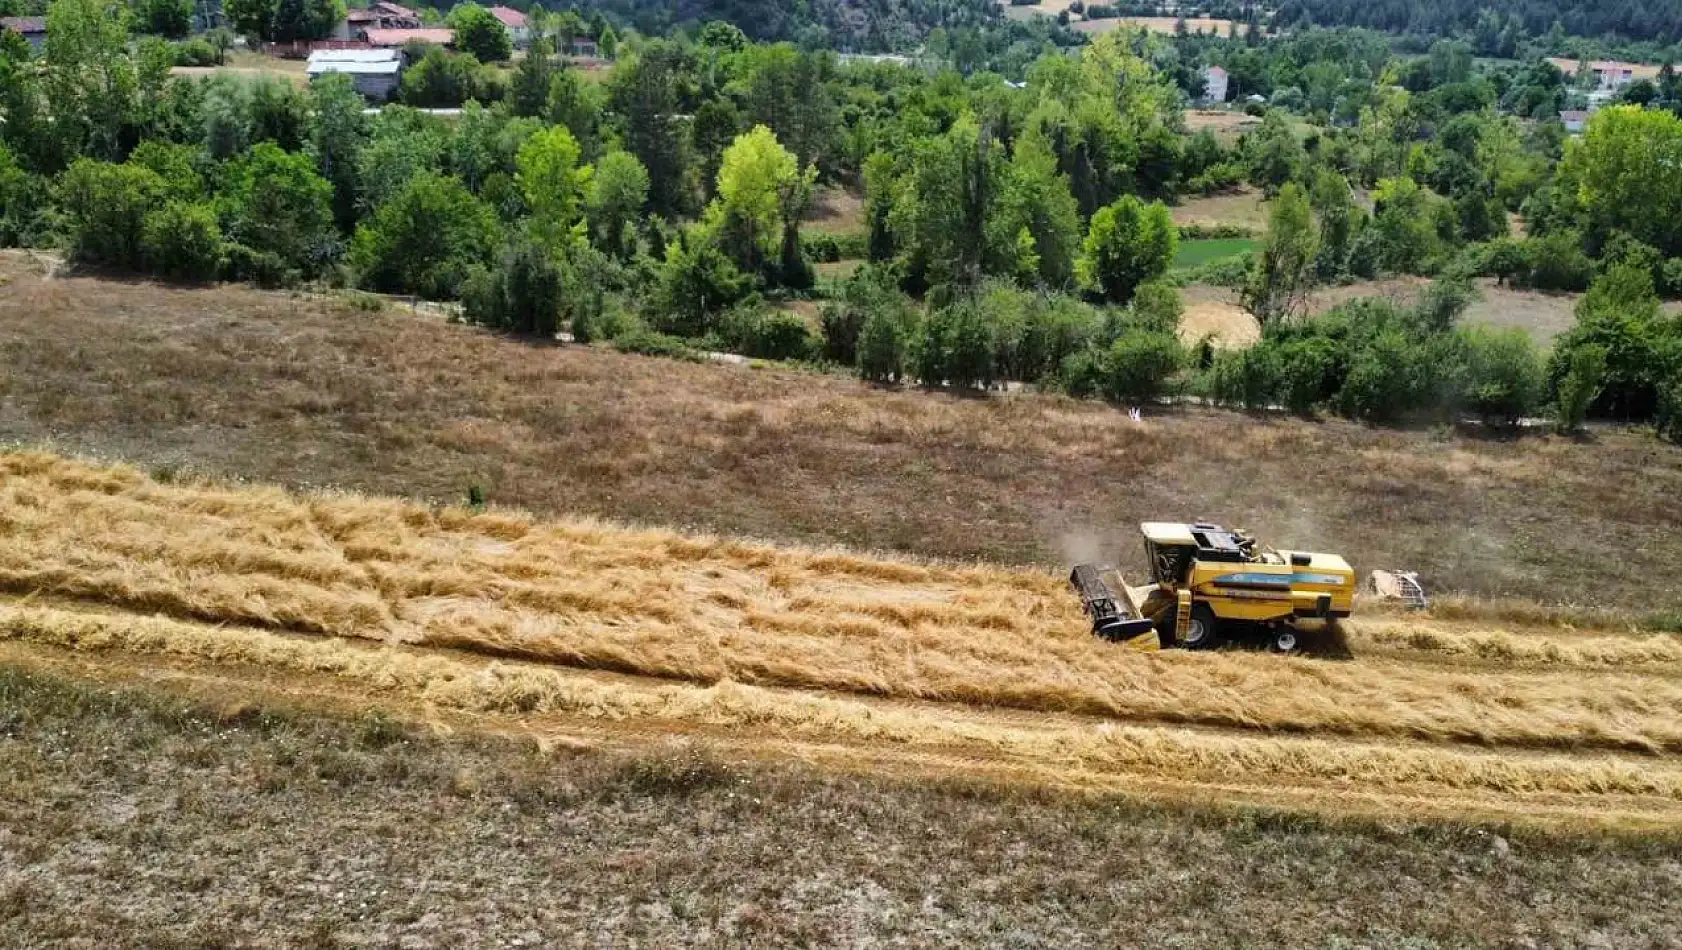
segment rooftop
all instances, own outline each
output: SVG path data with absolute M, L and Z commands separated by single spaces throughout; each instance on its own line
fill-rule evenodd
M 0 17 L 0 27 L 22 34 L 46 33 L 46 20 L 42 17 Z
M 489 7 L 489 12 L 507 27 L 513 29 L 523 28 L 527 26 L 527 16 L 520 11 L 509 7 L 497 5 Z
M 454 36 L 453 30 L 446 28 L 419 28 L 417 29 L 371 29 L 366 31 L 366 38 L 371 45 L 389 47 L 402 46 L 411 42 L 418 42 L 439 45 L 453 44 Z

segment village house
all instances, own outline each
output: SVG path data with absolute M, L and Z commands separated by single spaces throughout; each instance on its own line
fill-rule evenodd
M 1202 101 L 1206 103 L 1215 104 L 1226 102 L 1229 89 L 1229 73 L 1220 66 L 1209 66 L 1204 73 L 1205 87 Z
M 39 52 L 44 48 L 47 34 L 46 21 L 44 17 L 0 17 L 0 29 L 17 33 L 27 40 L 35 51 Z
M 1587 64 L 1595 77 L 1597 88 L 1602 91 L 1615 91 L 1639 79 L 1656 80 L 1661 68 L 1656 66 L 1615 61 L 1595 61 Z M 1577 61 L 1553 56 L 1547 60 L 1569 79 L 1575 79 L 1578 70 L 1583 64 Z
M 404 66 L 403 52 L 398 49 L 334 49 L 313 51 L 310 55 L 306 72 L 312 82 L 326 74 L 344 74 L 350 76 L 355 90 L 365 98 L 374 102 L 386 102 L 397 92 Z
M 528 19 L 525 13 L 509 7 L 499 5 L 488 7 L 489 12 L 507 29 L 515 49 L 525 49 L 530 46 L 531 32 Z
M 446 28 L 403 28 L 401 29 L 372 29 L 364 31 L 364 40 L 372 47 L 378 49 L 398 49 L 413 43 L 448 47 L 452 47 L 454 42 L 454 30 Z
M 419 15 L 411 9 L 394 3 L 377 2 L 366 8 L 352 8 L 347 11 L 345 18 L 336 25 L 331 38 L 338 41 L 357 41 L 366 39 L 365 34 L 371 30 L 399 30 L 420 28 L 422 24 Z

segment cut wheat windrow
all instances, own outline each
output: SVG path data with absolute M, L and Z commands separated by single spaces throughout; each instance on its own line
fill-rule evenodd
M 535 710 L 717 722 L 758 722 L 874 743 L 972 744 L 1043 768 L 1246 782 L 1545 796 L 1616 795 L 1663 803 L 1682 800 L 1682 781 L 1661 754 L 1682 748 L 1682 659 L 1673 640 L 1652 635 L 1377 615 L 1350 624 L 1350 661 L 1233 652 L 1134 654 L 1096 640 L 1060 578 L 1049 572 L 974 564 L 935 563 L 633 528 L 585 520 L 540 521 L 517 513 L 442 509 L 344 494 L 297 495 L 267 488 L 159 483 L 132 469 L 96 466 L 41 453 L 0 454 L 0 586 L 10 597 L 0 615 L 7 640 L 86 650 L 168 654 L 184 661 L 272 664 L 296 670 L 332 670 L 374 692 L 396 686 L 413 697 L 466 709 Z M 599 669 L 682 682 L 612 690 L 559 668 Z M 1008 725 L 973 720 L 989 706 L 1029 711 Z M 834 693 L 902 701 L 870 707 Z M 426 664 L 469 664 L 445 676 Z

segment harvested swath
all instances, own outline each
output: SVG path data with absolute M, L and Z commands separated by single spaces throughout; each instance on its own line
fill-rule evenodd
M 452 709 L 501 713 L 561 713 L 608 720 L 650 719 L 732 727 L 790 730 L 816 738 L 926 747 L 1022 760 L 1056 773 L 1137 773 L 1171 780 L 1271 787 L 1283 783 L 1332 783 L 1358 789 L 1425 796 L 1445 792 L 1491 796 L 1523 810 L 1516 796 L 1628 796 L 1655 810 L 1682 801 L 1682 767 L 1664 760 L 1477 752 L 1408 744 L 1393 746 L 1302 738 L 1265 738 L 1169 728 L 1094 726 L 1087 720 L 1048 716 L 1033 722 L 976 711 L 883 705 L 807 693 L 724 683 L 708 687 L 628 679 L 603 679 L 532 664 L 485 662 L 406 648 L 386 648 L 333 639 L 307 639 L 240 627 L 212 627 L 161 618 L 86 613 L 47 606 L 0 602 L 0 638 L 91 652 L 122 651 L 331 675 L 381 693 Z
M 1670 634 L 1597 635 L 1572 632 L 1539 632 L 1533 628 L 1520 630 L 1439 623 L 1425 620 L 1357 620 L 1345 625 L 1351 646 L 1358 650 L 1370 647 L 1396 651 L 1410 651 L 1435 655 L 1452 660 L 1473 659 L 1498 664 L 1559 667 L 1626 668 L 1682 674 L 1682 639 Z
M 339 495 L 296 497 L 276 490 L 157 484 L 130 470 L 97 468 L 41 454 L 0 455 L 0 586 L 13 591 L 41 591 L 185 617 L 425 645 L 710 683 L 734 681 L 1264 730 L 1553 747 L 1601 747 L 1657 752 L 1682 749 L 1682 679 L 1609 670 L 1496 670 L 1384 661 L 1316 662 L 1244 654 L 1139 656 L 1096 642 L 1060 578 L 1036 571 L 905 561 L 839 551 L 786 548 L 585 521 L 540 522 L 514 513 L 429 509 L 396 501 Z

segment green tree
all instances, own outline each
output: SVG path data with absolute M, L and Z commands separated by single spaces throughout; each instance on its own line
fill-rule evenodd
M 251 249 L 276 255 L 288 268 L 314 275 L 329 260 L 334 237 L 331 202 L 332 186 L 316 172 L 315 166 L 306 155 L 286 152 L 271 143 L 259 143 L 228 169 L 225 186 L 217 201 L 229 238 Z
M 586 215 L 591 233 L 598 246 L 605 252 L 616 257 L 623 257 L 635 249 L 635 225 L 647 200 L 649 188 L 649 178 L 646 170 L 633 154 L 616 150 L 608 153 L 596 164 L 586 199 Z
M 1269 109 L 1260 128 L 1245 139 L 1244 151 L 1250 171 L 1250 181 L 1271 196 L 1277 193 L 1287 182 L 1300 179 L 1307 160 L 1305 150 L 1282 111 Z
M 456 48 L 472 55 L 484 63 L 507 61 L 512 53 L 512 41 L 506 28 L 488 9 L 478 4 L 469 2 L 458 5 L 451 10 L 447 19 L 448 26 L 455 31 L 455 42 Z
M 1114 341 L 1105 355 L 1103 388 L 1105 396 L 1114 401 L 1128 403 L 1153 402 L 1166 392 L 1169 381 L 1185 364 L 1185 351 L 1173 333 L 1138 329 L 1125 332 Z
M 725 250 L 742 270 L 749 272 L 763 271 L 773 254 L 787 252 L 791 243 L 798 264 L 798 222 L 817 171 L 809 165 L 803 173 L 794 154 L 781 145 L 772 131 L 762 124 L 738 137 L 724 153 L 718 178 L 718 198 L 707 215 Z
M 534 234 L 553 248 L 558 248 L 573 237 L 593 170 L 588 166 L 579 166 L 580 148 L 572 135 L 565 127 L 556 126 L 532 136 L 518 151 L 516 181 L 531 211 Z
M 1601 392 L 1606 372 L 1606 351 L 1601 346 L 1588 345 L 1571 349 L 1565 364 L 1567 368 L 1558 386 L 1555 423 L 1557 430 L 1563 434 L 1573 434 L 1581 429 L 1590 408 Z
M 66 230 L 72 257 L 78 261 L 137 270 L 143 266 L 142 237 L 145 218 L 161 201 L 165 192 L 165 183 L 152 170 L 136 165 L 119 165 L 79 158 L 64 173 L 58 187 L 58 203 L 66 217 Z
M 172 199 L 191 202 L 202 199 L 205 194 L 205 181 L 197 166 L 197 161 L 204 153 L 191 146 L 174 144 L 160 139 L 149 139 L 139 144 L 130 154 L 126 163 L 145 167 L 157 174 L 163 183 L 166 196 Z
M 191 30 L 192 7 L 190 0 L 135 0 L 134 11 L 138 27 L 142 31 L 176 39 L 186 36 Z
M 910 173 L 900 180 L 890 216 L 896 242 L 906 250 L 912 270 L 931 286 L 950 282 L 968 288 L 980 282 L 989 253 L 988 212 L 997 206 L 995 185 L 1000 175 L 1000 145 L 971 116 L 964 114 L 945 135 L 931 136 L 913 143 Z M 1017 232 L 1005 235 L 1010 244 L 996 258 L 1015 260 Z
M 480 61 L 471 54 L 452 54 L 433 46 L 402 75 L 401 94 L 403 103 L 419 108 L 457 108 L 472 100 L 489 100 L 492 96 L 486 85 Z
M 1576 351 L 1589 347 L 1603 353 L 1603 367 L 1597 394 L 1590 407 L 1598 415 L 1629 420 L 1646 420 L 1656 412 L 1663 368 L 1662 347 L 1670 322 L 1663 316 L 1649 270 L 1620 263 L 1595 280 L 1576 306 L 1576 326 L 1556 339 L 1548 373 L 1557 391 L 1563 393 L 1564 379 L 1575 367 Z
M 699 336 L 712 329 L 716 317 L 741 301 L 749 292 L 751 279 L 743 275 L 709 237 L 694 228 L 666 247 L 665 256 L 656 274 L 656 284 L 649 301 L 651 321 L 659 331 L 687 337 Z
M 679 83 L 686 61 L 681 48 L 657 40 L 647 45 L 637 56 L 621 61 L 613 73 L 610 95 L 612 106 L 623 124 L 623 139 L 626 150 L 635 155 L 650 175 L 649 205 L 653 212 L 672 218 L 692 207 L 694 181 L 691 177 L 691 145 L 689 124 L 684 119 Z
M 829 87 L 823 57 L 801 52 L 791 44 L 750 47 L 736 60 L 741 71 L 742 107 L 746 124 L 765 125 L 773 131 L 780 142 L 792 152 L 801 167 L 827 162 L 840 126 L 840 116 Z
M 345 0 L 224 0 L 223 12 L 229 23 L 240 33 L 266 41 L 283 43 L 326 38 L 346 15 Z
M 144 260 L 153 273 L 173 280 L 200 281 L 213 279 L 217 275 L 222 251 L 222 235 L 214 209 L 209 204 L 172 200 L 147 214 L 143 222 L 141 243 Z
M 1604 235 L 1619 229 L 1671 256 L 1682 256 L 1682 119 L 1671 112 L 1621 106 L 1601 110 L 1592 117 L 1581 139 L 1570 144 L 1560 171 L 1561 180 L 1577 183 L 1577 195 L 1590 233 Z
M 429 299 L 456 299 L 471 271 L 493 255 L 499 243 L 500 227 L 493 211 L 454 179 L 426 171 L 410 179 L 396 195 L 381 204 L 371 220 L 362 222 L 351 245 L 350 261 L 365 285 L 380 291 L 418 294 Z
M 1243 294 L 1244 306 L 1253 313 L 1264 328 L 1273 323 L 1301 315 L 1305 310 L 1320 242 L 1308 197 L 1300 185 L 1290 182 L 1283 187 L 1272 204 L 1267 235 L 1260 256 L 1256 259 Z
M 542 239 L 516 234 L 507 243 L 493 268 L 478 268 L 467 281 L 463 293 L 463 311 L 468 320 L 478 324 L 552 339 L 558 330 L 562 299 L 562 275 L 552 250 Z
M 364 112 L 365 105 L 347 75 L 329 74 L 312 81 L 310 90 L 309 148 L 317 168 L 333 189 L 332 207 L 334 219 L 340 229 L 347 232 L 354 228 L 357 218 L 357 204 L 360 179 L 360 159 L 369 137 L 369 124 Z
M 1058 171 L 1056 156 L 1044 140 L 1037 136 L 1026 136 L 1018 140 L 1011 160 L 1003 176 L 996 211 L 988 217 L 989 242 L 996 249 L 1025 231 L 1031 240 L 1031 254 L 1018 255 L 1017 265 L 1033 264 L 1028 270 L 1034 281 L 1059 290 L 1071 286 L 1082 236 L 1078 205 L 1066 176 Z
M 1487 422 L 1512 425 L 1539 407 L 1545 388 L 1545 377 L 1541 361 L 1534 344 L 1525 332 L 1517 329 L 1497 330 L 1485 327 L 1470 327 L 1457 331 L 1463 364 L 1462 394 L 1460 401 L 1464 408 L 1479 415 Z
M 536 38 L 516 68 L 509 86 L 508 103 L 513 113 L 520 116 L 537 117 L 545 115 L 552 81 L 561 70 L 560 61 L 555 57 L 553 43 L 548 38 Z
M 880 383 L 898 382 L 904 378 L 907 346 L 908 322 L 902 315 L 891 310 L 872 310 L 862 323 L 858 337 L 856 363 L 860 377 L 868 381 Z
M 61 154 L 118 159 L 124 147 L 124 126 L 139 118 L 142 77 L 127 48 L 131 14 L 124 0 L 52 0 L 47 12 L 46 95 L 52 106 L 52 134 L 60 141 Z
M 1165 274 L 1177 250 L 1177 233 L 1166 207 L 1157 201 L 1148 205 L 1128 194 L 1098 211 L 1092 218 L 1077 269 L 1081 282 L 1113 303 L 1128 303 L 1140 284 Z

